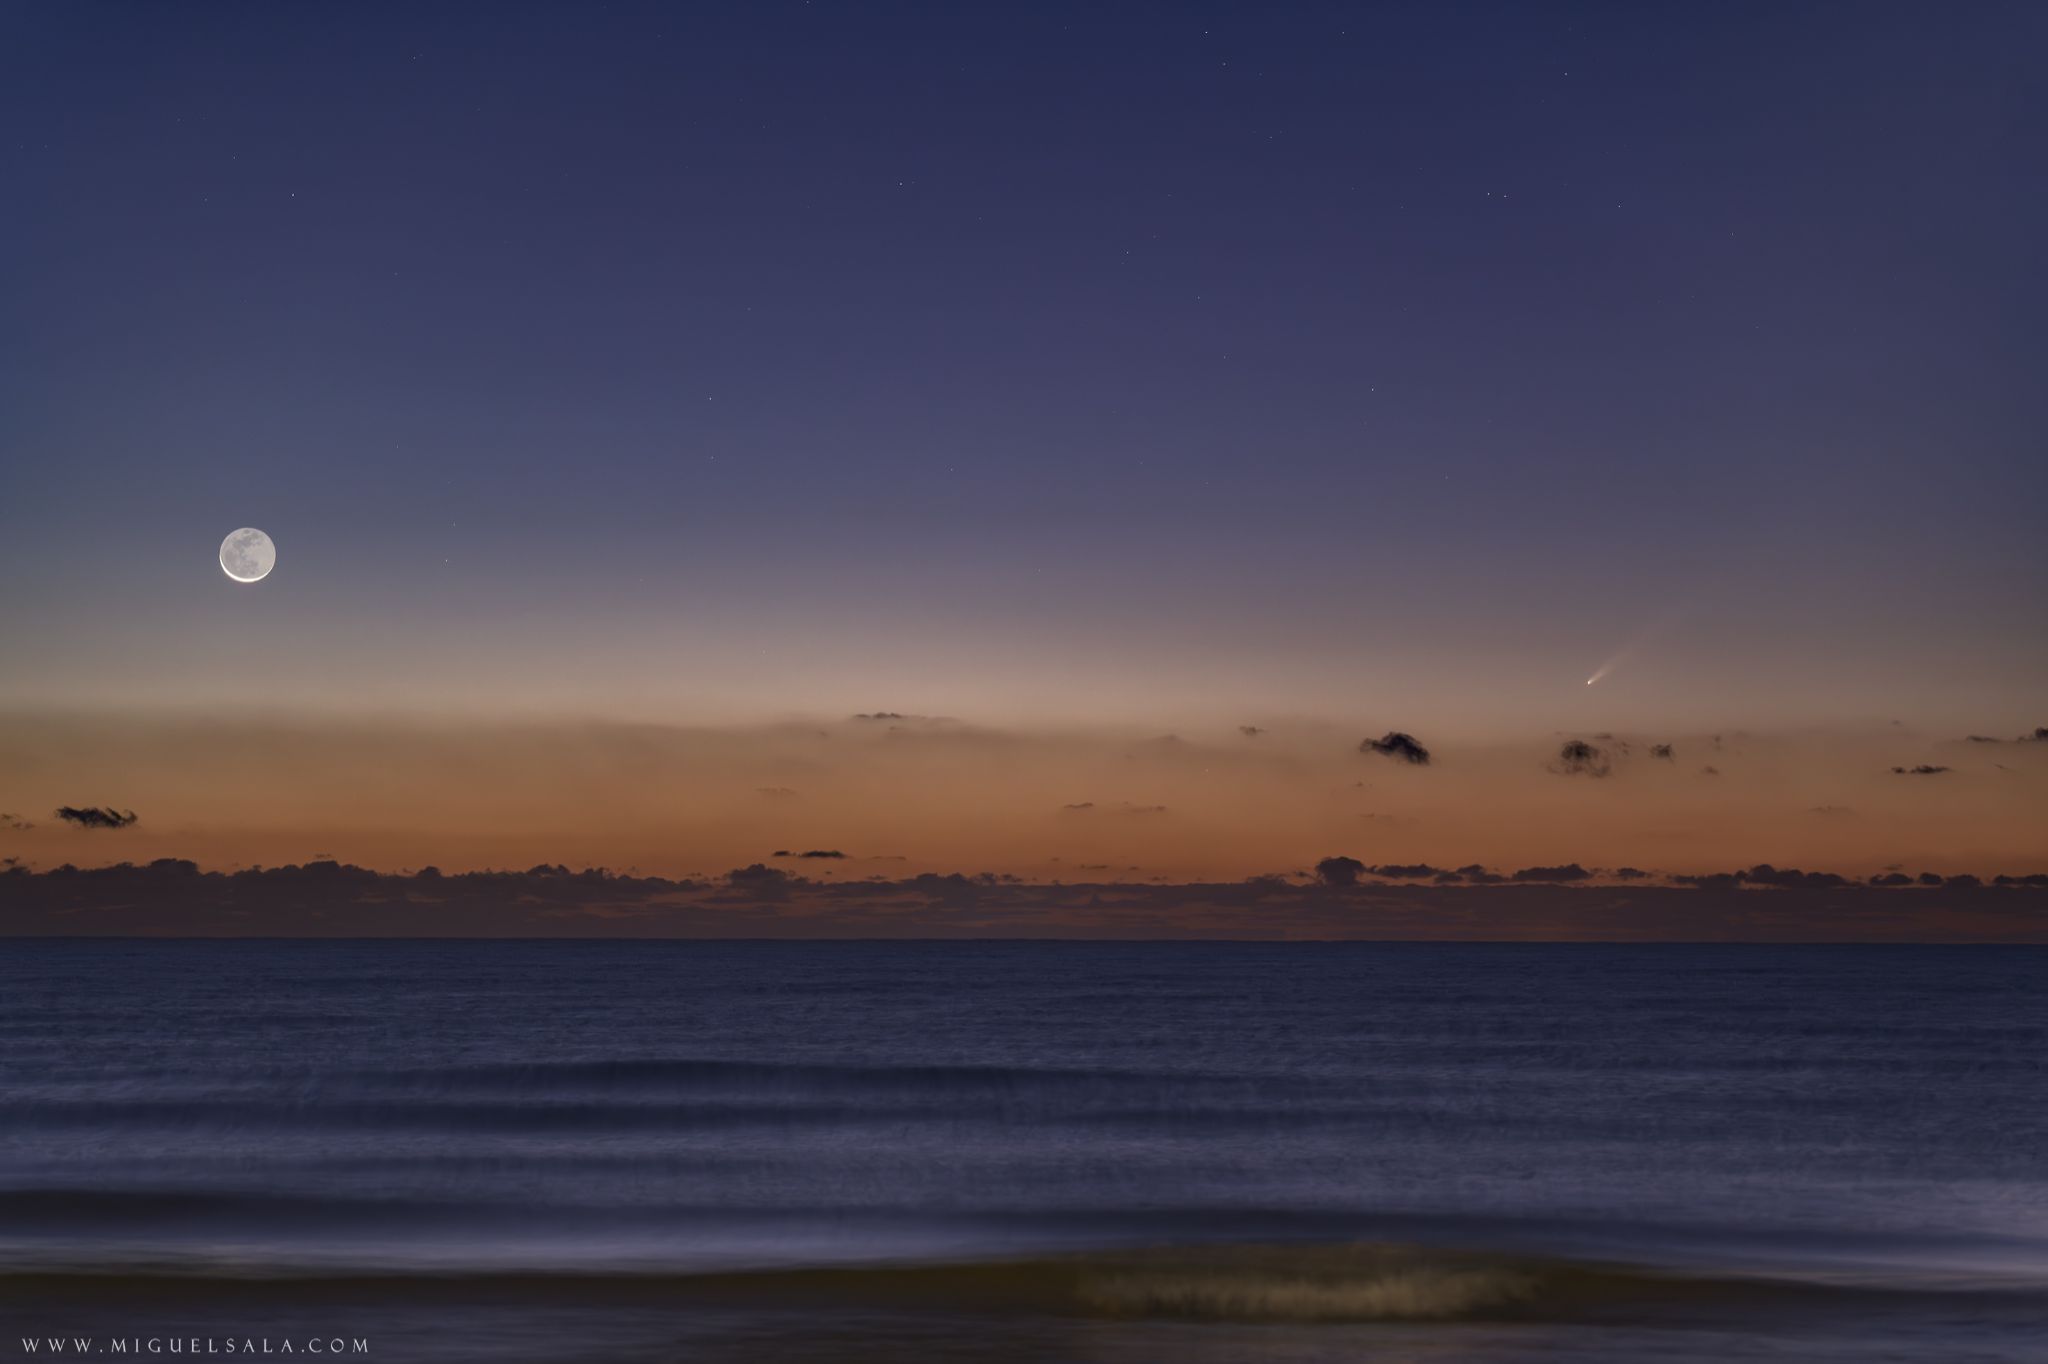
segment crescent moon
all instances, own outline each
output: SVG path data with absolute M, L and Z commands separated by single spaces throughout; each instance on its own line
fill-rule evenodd
M 245 527 L 233 532 L 223 540 L 219 553 L 220 566 L 227 576 L 238 583 L 251 584 L 261 581 L 273 570 L 276 560 L 276 548 L 270 537 L 260 529 Z

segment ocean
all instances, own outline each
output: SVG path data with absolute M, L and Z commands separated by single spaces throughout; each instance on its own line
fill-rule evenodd
M 385 1361 L 761 1360 L 1394 1361 L 2037 1361 L 2048 1356 L 2048 949 L 2027 947 L 1085 943 L 10 940 L 0 954 L 0 1355 L 235 1353 L 334 1353 Z

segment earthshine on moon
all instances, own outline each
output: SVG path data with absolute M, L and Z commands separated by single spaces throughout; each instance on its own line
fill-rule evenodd
M 276 550 L 271 538 L 259 529 L 245 527 L 234 531 L 223 540 L 219 553 L 219 563 L 227 576 L 239 583 L 255 583 L 266 577 L 273 570 L 276 560 Z

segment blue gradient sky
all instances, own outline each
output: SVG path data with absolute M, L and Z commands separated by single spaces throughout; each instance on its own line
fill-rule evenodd
M 2007 734 L 2041 719 L 2048 281 L 2048 115 L 2037 74 L 2048 18 L 2039 5 L 821 6 L 12 6 L 0 15 L 0 524 L 1 702 L 19 705 L 535 710 L 681 720 L 888 708 L 990 721 L 1359 715 L 1480 735 L 1568 725 L 1906 720 Z M 277 538 L 277 575 L 238 590 L 212 564 L 220 536 L 246 524 Z M 1647 633 L 1600 688 L 1584 677 Z

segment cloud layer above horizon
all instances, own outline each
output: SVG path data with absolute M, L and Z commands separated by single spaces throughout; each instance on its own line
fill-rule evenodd
M 1591 874 L 1577 866 L 1523 869 L 1503 876 L 1465 868 L 1457 884 L 1394 884 L 1365 880 L 1342 858 L 1326 860 L 1314 877 L 1161 885 L 1031 883 L 1000 874 L 923 874 L 832 883 L 754 863 L 705 880 L 637 877 L 543 865 L 516 872 L 382 874 L 332 861 L 231 873 L 208 872 L 177 858 L 89 870 L 0 868 L 0 936 L 839 938 L 1031 938 L 1512 941 L 1969 942 L 2048 943 L 2048 874 L 1996 878 L 1887 875 L 1855 883 L 1836 874 L 1761 867 L 1650 884 L 1585 885 Z M 1418 868 L 1367 868 L 1366 875 L 1402 879 Z

